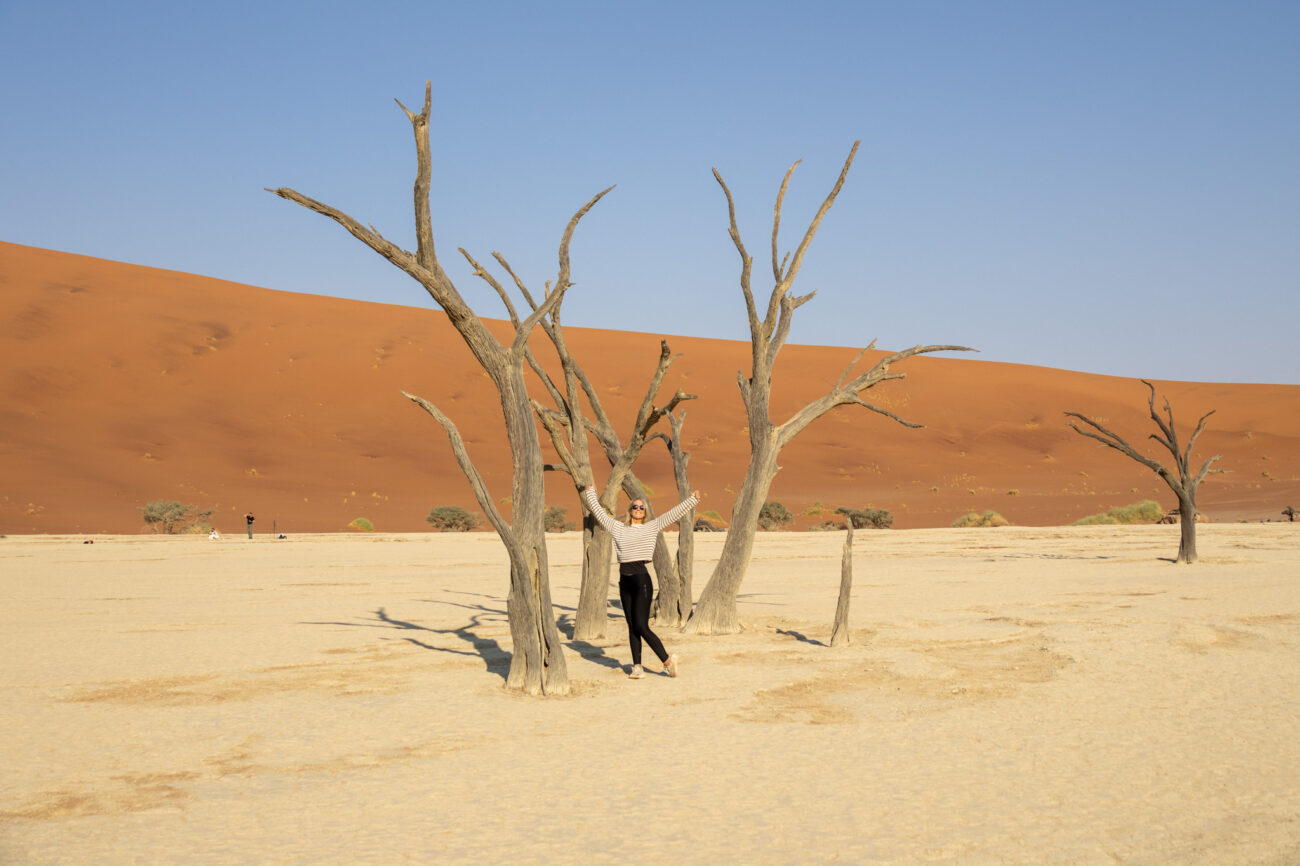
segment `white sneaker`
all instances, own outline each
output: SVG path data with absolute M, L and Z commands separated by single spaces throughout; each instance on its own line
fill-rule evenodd
M 674 678 L 678 676 L 678 660 L 676 655 L 671 655 L 664 663 L 664 669 L 667 675 Z
M 645 674 L 642 666 L 638 664 L 633 666 L 628 676 L 631 679 L 638 679 L 643 678 Z

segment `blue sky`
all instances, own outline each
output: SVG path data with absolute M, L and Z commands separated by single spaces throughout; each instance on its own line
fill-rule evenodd
M 554 277 L 556 248 L 565 222 L 586 199 L 612 183 L 618 186 L 583 222 L 572 246 L 575 287 L 565 304 L 568 324 L 745 340 L 738 257 L 727 235 L 726 202 L 710 171 L 717 167 L 736 196 L 742 233 L 755 262 L 755 290 L 769 291 L 771 207 L 785 168 L 801 158 L 785 206 L 781 250 L 792 250 L 855 140 L 863 141 L 847 184 L 811 249 L 795 292 L 818 292 L 797 314 L 790 342 L 851 346 L 954 342 L 981 349 L 980 358 L 1135 377 L 1300 384 L 1295 335 L 1300 288 L 1300 2 L 626 2 L 556 3 L 330 2 L 122 3 L 0 0 L 0 240 L 212 276 L 258 286 L 418 306 L 431 303 L 420 287 L 326 219 L 263 191 L 284 185 L 334 205 L 413 249 L 411 128 L 394 99 L 418 109 L 426 80 L 433 80 L 433 219 L 442 259 L 481 314 L 503 318 L 499 302 L 473 280 L 455 249 L 463 246 L 482 261 L 499 249 L 533 288 Z

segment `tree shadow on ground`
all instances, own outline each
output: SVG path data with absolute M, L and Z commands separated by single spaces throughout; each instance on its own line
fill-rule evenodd
M 804 634 L 798 631 L 776 628 L 775 631 L 778 634 L 793 637 L 797 640 L 803 642 L 813 645 L 826 647 L 828 644 L 820 640 L 811 638 Z
M 568 614 L 562 614 L 557 623 L 558 630 L 567 638 L 566 645 L 581 656 L 584 659 L 611 669 L 620 669 L 625 666 L 618 660 L 608 655 L 603 647 L 597 646 L 586 641 L 574 639 L 576 624 L 572 616 Z
M 441 629 L 392 618 L 383 607 L 374 611 L 371 618 L 348 622 L 332 622 L 308 621 L 301 624 L 377 628 L 424 633 L 434 635 L 451 635 L 469 644 L 473 648 L 468 650 L 451 647 L 440 647 L 411 636 L 402 636 L 398 639 L 430 651 L 481 658 L 488 671 L 506 680 L 511 657 L 510 653 L 502 648 L 496 639 L 482 637 L 474 631 L 480 629 L 492 618 L 505 616 L 505 611 L 481 605 L 458 604 L 457 606 L 477 611 L 466 625 L 453 628 Z
M 773 597 L 775 594 L 767 593 L 743 593 L 737 595 L 737 601 L 742 600 L 749 604 L 773 606 L 784 606 L 784 602 L 772 601 L 762 601 L 756 600 L 761 596 L 766 596 Z
M 437 646 L 415 636 L 401 635 L 397 639 L 430 651 L 481 658 L 488 671 L 506 680 L 512 654 L 503 648 L 495 638 L 482 637 L 476 630 L 495 624 L 506 624 L 507 611 L 483 604 L 432 599 L 420 599 L 424 602 L 443 605 L 474 611 L 466 625 L 450 628 L 437 628 L 391 617 L 383 606 L 374 611 L 370 617 L 349 622 L 329 621 L 305 621 L 300 624 L 389 629 L 433 635 L 450 635 L 470 645 L 471 649 Z M 608 655 L 603 648 L 587 642 L 573 639 L 574 623 L 570 613 L 562 613 L 557 624 L 559 629 L 569 640 L 565 643 L 582 658 L 608 668 L 621 668 L 623 663 Z M 461 592 L 465 595 L 476 595 L 499 602 L 499 598 L 485 594 Z M 576 609 L 555 604 L 556 609 L 571 611 Z

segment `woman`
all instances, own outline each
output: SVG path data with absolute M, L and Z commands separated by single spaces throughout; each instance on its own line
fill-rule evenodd
M 646 504 L 641 498 L 630 502 L 626 524 L 614 520 L 599 502 L 593 485 L 589 485 L 584 491 L 584 497 L 590 510 L 602 527 L 609 531 L 613 539 L 620 570 L 619 593 L 628 627 L 633 664 L 629 677 L 635 679 L 645 677 L 641 662 L 643 638 L 662 663 L 668 676 L 678 676 L 677 656 L 669 656 L 660 640 L 649 627 L 649 616 L 653 587 L 646 565 L 652 557 L 656 542 L 662 527 L 676 522 L 699 503 L 699 493 L 696 489 L 688 499 L 651 521 L 646 521 Z

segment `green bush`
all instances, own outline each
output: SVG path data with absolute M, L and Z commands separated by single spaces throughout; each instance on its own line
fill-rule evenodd
M 349 524 L 349 528 L 351 528 L 366 532 L 374 532 L 374 527 L 372 523 L 368 518 L 360 517 L 355 519 Z
M 574 528 L 572 525 L 565 522 L 566 508 L 556 505 L 546 506 L 544 513 L 544 532 L 563 532 Z
M 1115 507 L 1106 512 L 1092 515 L 1075 521 L 1073 525 L 1125 525 L 1158 523 L 1164 516 L 1164 512 L 1156 501 L 1145 500 L 1132 505 Z
M 440 531 L 454 531 L 463 532 L 472 530 L 478 526 L 480 519 L 478 514 L 470 512 L 458 506 L 439 506 L 433 508 L 426 518 L 427 522 Z
M 952 524 L 952 528 L 991 527 L 1006 526 L 1010 523 L 999 514 L 991 510 L 987 510 L 982 515 L 972 512 L 961 517 Z
M 888 510 L 875 508 L 869 506 L 861 509 L 854 509 L 846 507 L 840 507 L 836 509 L 836 513 L 845 515 L 851 521 L 854 528 L 871 528 L 886 529 L 891 527 L 893 522 L 893 516 Z
M 758 522 L 758 529 L 765 531 L 770 531 L 782 528 L 792 522 L 794 518 L 793 514 L 782 504 L 774 501 L 764 503 L 760 511 Z
M 149 525 L 155 533 L 172 534 L 179 532 L 203 532 L 210 531 L 211 527 L 206 521 L 213 514 L 213 510 L 200 510 L 196 505 L 185 505 L 175 500 L 159 500 L 151 502 L 140 508 L 145 523 Z

